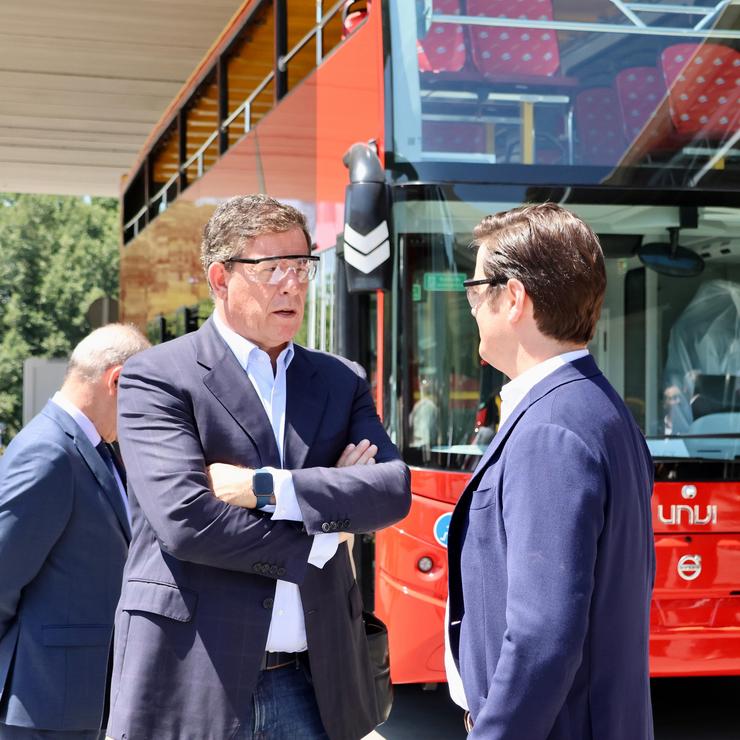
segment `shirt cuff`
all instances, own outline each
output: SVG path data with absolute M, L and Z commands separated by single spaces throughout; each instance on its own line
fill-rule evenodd
M 270 468 L 263 468 L 271 473 L 273 477 L 274 493 L 276 503 L 273 510 L 265 507 L 265 511 L 272 511 L 272 520 L 287 520 L 303 522 L 303 516 L 298 503 L 292 478 L 292 474 L 289 470 Z
M 308 564 L 321 569 L 335 554 L 339 545 L 339 533 L 328 533 L 314 535 L 311 549 L 309 553 Z

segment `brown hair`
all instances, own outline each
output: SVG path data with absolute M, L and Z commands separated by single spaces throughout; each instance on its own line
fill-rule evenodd
M 483 266 L 484 274 L 490 278 L 516 278 L 522 283 L 534 306 L 534 316 L 538 329 L 544 334 L 560 341 L 586 343 L 593 337 L 603 301 L 606 287 L 606 274 L 602 249 L 594 232 L 578 217 L 554 203 L 525 206 L 488 216 L 474 229 L 474 245 L 486 250 Z
M 311 240 L 305 215 L 295 208 L 263 194 L 255 194 L 234 197 L 221 204 L 213 214 L 204 229 L 201 251 L 201 262 L 207 275 L 210 264 L 225 261 L 240 254 L 248 241 L 265 234 L 280 233 L 300 227 L 305 237 L 309 254 L 311 250 Z

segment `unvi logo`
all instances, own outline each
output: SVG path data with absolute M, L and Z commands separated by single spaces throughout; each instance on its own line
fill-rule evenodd
M 441 515 L 435 522 L 433 532 L 435 540 L 442 546 L 446 548 L 448 539 L 448 533 L 452 515 L 453 513 L 449 512 Z

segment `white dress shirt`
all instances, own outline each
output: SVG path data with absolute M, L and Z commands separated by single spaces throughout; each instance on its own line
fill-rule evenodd
M 70 416 L 80 428 L 93 446 L 97 447 L 102 438 L 92 422 L 80 409 L 59 392 L 56 392 L 51 401 Z M 125 510 L 130 524 L 131 520 L 128 499 L 124 485 L 114 465 L 113 472 L 118 488 L 120 494 L 123 501 Z
M 282 466 L 284 459 L 284 440 L 287 396 L 286 373 L 294 354 L 292 342 L 279 355 L 275 372 L 268 354 L 228 327 L 215 310 L 212 317 L 216 328 L 246 373 L 262 403 L 274 433 Z M 298 585 L 277 579 L 271 622 L 265 650 L 269 652 L 300 652 L 307 649 L 307 644 L 302 603 Z M 276 503 L 274 507 L 265 507 L 264 511 L 272 512 L 272 520 L 304 521 L 298 503 L 290 471 L 282 469 L 265 468 L 273 477 Z M 339 544 L 339 533 L 316 534 L 308 558 L 308 564 L 321 568 L 335 555 Z
M 503 426 L 506 420 L 519 404 L 529 393 L 534 386 L 563 365 L 574 361 L 589 354 L 588 350 L 584 348 L 555 356 L 530 368 L 509 382 L 502 386 L 500 393 L 502 402 L 499 425 L 499 429 Z M 450 695 L 453 701 L 462 708 L 467 710 L 468 706 L 461 677 L 457 669 L 450 649 L 448 629 L 449 623 L 449 599 L 448 599 L 445 617 L 445 665 Z

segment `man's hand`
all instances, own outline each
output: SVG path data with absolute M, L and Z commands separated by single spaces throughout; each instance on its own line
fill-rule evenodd
M 342 453 L 336 464 L 336 467 L 346 467 L 356 465 L 368 465 L 375 464 L 375 456 L 378 452 L 378 448 L 375 444 L 371 444 L 369 440 L 364 439 L 356 445 L 350 443 Z M 354 575 L 356 576 L 354 560 L 351 555 L 354 542 L 354 535 L 346 532 L 342 532 L 339 539 L 340 543 L 346 542 L 350 553 L 350 561 Z
M 207 467 L 207 472 L 212 491 L 224 503 L 250 509 L 256 508 L 256 497 L 252 490 L 252 478 L 254 473 L 252 469 L 221 463 L 213 463 Z
M 336 467 L 347 467 L 355 465 L 375 464 L 375 456 L 378 452 L 378 448 L 375 444 L 371 444 L 369 440 L 364 439 L 356 445 L 350 443 L 342 453 L 336 464 Z
M 206 469 L 213 494 L 225 503 L 250 509 L 254 509 L 256 505 L 256 497 L 252 490 L 252 478 L 254 473 L 252 469 L 221 463 L 213 463 Z M 357 465 L 375 464 L 375 456 L 379 449 L 367 439 L 363 439 L 357 445 L 349 444 L 342 453 L 335 467 L 345 467 Z

